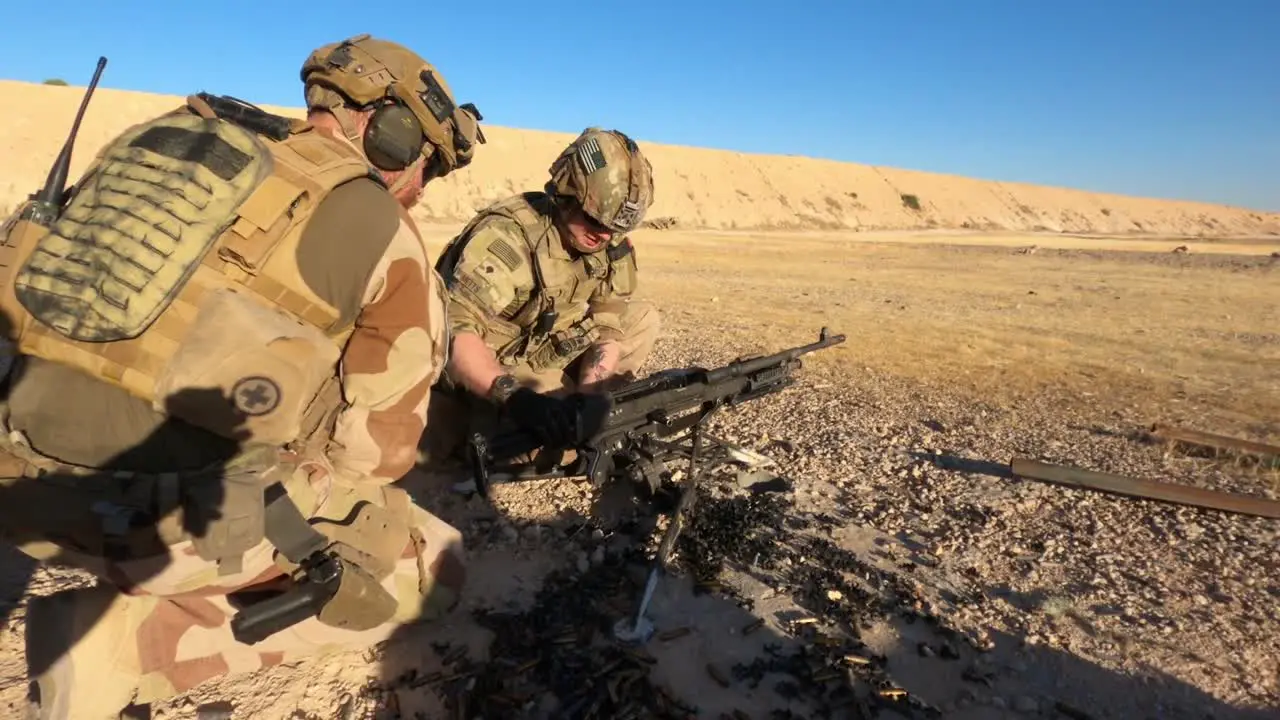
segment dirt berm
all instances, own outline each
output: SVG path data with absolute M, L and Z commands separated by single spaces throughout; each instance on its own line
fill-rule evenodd
M 655 168 L 656 200 L 648 218 L 659 226 L 718 229 L 962 229 L 1201 237 L 1242 237 L 1280 234 L 1280 213 L 1193 202 L 1147 199 L 790 156 L 763 155 L 640 142 Z M 548 165 L 574 134 L 515 129 L 485 125 L 489 142 L 469 168 L 432 186 L 416 215 L 421 219 L 464 221 L 479 207 L 516 192 L 543 186 Z M 68 131 L 84 89 L 0 80 L 0 106 L 10 109 L 0 130 L 0 211 L 13 207 L 42 182 Z M 181 103 L 180 97 L 99 88 L 85 117 L 74 155 L 73 179 L 103 143 L 126 126 Z M 583 124 L 613 126 L 622 120 L 583 113 Z M 298 108 L 267 107 L 284 115 L 301 116 Z

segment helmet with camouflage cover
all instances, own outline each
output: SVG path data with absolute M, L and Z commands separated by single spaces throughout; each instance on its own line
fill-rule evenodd
M 434 66 L 402 45 L 363 34 L 315 49 L 305 61 L 300 72 L 308 109 L 324 108 L 335 114 L 348 137 L 362 147 L 371 163 L 384 170 L 402 170 L 423 155 L 431 156 L 425 178 L 442 177 L 471 163 L 477 145 L 486 141 L 478 123 L 483 119 L 473 103 L 457 105 L 447 83 Z M 376 109 L 362 138 L 358 136 L 350 118 L 342 110 L 346 105 L 361 110 Z
M 653 200 L 653 186 L 652 167 L 633 140 L 619 131 L 588 127 L 552 163 L 549 170 L 551 178 L 547 185 L 548 194 L 573 197 L 590 218 L 614 232 L 628 232 L 638 227 Z

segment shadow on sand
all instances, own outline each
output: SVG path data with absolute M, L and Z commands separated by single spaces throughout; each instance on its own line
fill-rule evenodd
M 1261 720 L 1274 714 L 1236 709 L 1152 667 L 1142 680 L 1115 673 L 1065 651 L 1026 643 L 1024 638 L 997 632 L 980 648 L 948 625 L 940 608 L 964 603 L 967 594 L 1004 591 L 949 584 L 948 578 L 931 578 L 923 556 L 910 540 L 795 509 L 784 492 L 744 490 L 734 477 L 717 476 L 695 506 L 672 570 L 659 584 L 648 613 L 657 633 L 638 647 L 614 640 L 613 623 L 632 614 L 644 585 L 656 520 L 653 506 L 631 502 L 631 488 L 609 486 L 585 513 L 565 512 L 518 528 L 489 503 L 450 492 L 455 476 L 415 472 L 401 482 L 424 507 L 462 530 L 468 545 L 468 579 L 463 602 L 441 621 L 403 627 L 381 646 L 377 681 L 364 689 L 382 704 L 378 718 L 719 718 L 1002 718 L 1234 718 Z M 0 558 L 0 590 L 6 612 L 14 606 L 36 563 L 6 547 Z M 13 482 L 0 500 L 0 508 L 48 508 L 54 501 L 20 494 L 31 486 Z M 1007 473 L 1007 465 L 951 458 L 952 466 L 974 472 Z M 11 513 L 4 523 L 9 542 L 21 541 L 23 518 Z M 159 451 L 144 444 L 117 459 L 124 463 Z M 912 563 L 925 584 L 905 579 L 903 563 Z M 337 708 L 334 717 L 350 717 L 350 706 Z
M 913 576 L 937 582 L 911 582 L 901 571 L 904 563 L 925 562 L 910 540 L 843 523 L 840 518 L 797 512 L 783 493 L 744 491 L 733 478 L 719 478 L 715 491 L 700 499 L 680 543 L 674 570 L 660 581 L 648 612 L 657 632 L 641 646 L 616 641 L 613 623 L 632 615 L 644 585 L 654 512 L 643 504 L 609 517 L 608 504 L 598 497 L 588 517 L 568 512 L 492 544 L 485 538 L 503 521 L 488 503 L 449 494 L 451 480 L 418 478 L 417 496 L 429 509 L 467 531 L 469 570 L 464 602 L 439 624 L 405 627 L 383 646 L 380 680 L 365 690 L 381 699 L 382 718 L 959 718 L 1033 717 L 1083 719 L 1269 718 L 1272 713 L 1235 708 L 1153 667 L 1140 678 L 1119 674 L 1064 650 L 1029 644 L 1025 638 L 996 631 L 980 643 L 946 625 L 944 608 L 1002 589 L 961 587 L 926 572 Z M 999 470 L 998 463 L 975 463 L 976 471 Z

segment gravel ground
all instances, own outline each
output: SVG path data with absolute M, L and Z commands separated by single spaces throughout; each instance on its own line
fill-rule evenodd
M 1192 458 L 1140 439 L 1141 421 L 1095 405 L 1086 410 L 1057 398 L 1038 398 L 1013 407 L 993 407 L 909 385 L 893 378 L 864 375 L 842 386 L 829 378 L 810 377 L 803 385 L 724 414 L 714 429 L 727 439 L 768 452 L 794 481 L 793 514 L 826 513 L 822 534 L 839 538 L 842 530 L 872 530 L 898 540 L 895 574 L 904 583 L 918 582 L 946 592 L 933 611 L 997 662 L 992 683 L 971 685 L 954 698 L 934 697 L 940 705 L 974 703 L 1044 709 L 1059 701 L 1072 702 L 1093 717 L 1244 717 L 1280 710 L 1280 621 L 1276 523 L 1272 520 L 1112 496 L 1007 477 L 1007 462 L 1017 456 L 1096 470 L 1275 497 L 1275 478 L 1227 462 Z M 665 343 L 655 361 L 661 365 L 722 362 L 731 356 L 706 357 L 708 343 Z M 693 337 L 677 327 L 671 337 Z
M 791 390 L 725 412 L 711 424 L 712 433 L 773 458 L 783 489 L 724 473 L 711 481 L 676 552 L 676 574 L 661 583 L 652 610 L 661 636 L 630 654 L 607 643 L 608 626 L 631 609 L 645 574 L 643 551 L 656 536 L 652 515 L 623 488 L 598 498 L 573 480 L 500 487 L 493 505 L 434 489 L 421 495 L 429 506 L 464 529 L 471 554 L 473 596 L 446 623 L 408 630 L 378 649 L 322 658 L 221 681 L 155 708 L 157 718 L 193 718 L 201 704 L 225 703 L 234 718 L 583 717 L 592 706 L 605 717 L 680 717 L 680 706 L 698 706 L 697 717 L 1264 718 L 1280 713 L 1280 574 L 1275 521 L 1092 493 L 1008 477 L 1007 464 L 1014 457 L 1275 497 L 1275 477 L 1230 462 L 1189 456 L 1141 439 L 1144 419 L 1099 401 L 1046 394 L 1000 405 L 870 372 L 849 379 L 808 367 Z M 7 552 L 1 577 L 6 618 L 0 641 L 0 707 L 17 708 L 22 690 L 21 639 L 25 598 L 86 580 L 74 570 L 39 568 Z M 649 368 L 712 365 L 753 350 L 739 327 L 698 326 L 672 314 Z M 797 328 L 795 344 L 809 342 L 818 328 Z

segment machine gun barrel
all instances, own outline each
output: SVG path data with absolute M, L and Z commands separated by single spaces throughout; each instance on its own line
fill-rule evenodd
M 831 336 L 827 328 L 823 326 L 818 341 L 802 346 L 786 350 L 772 355 L 731 363 L 723 367 L 708 371 L 706 375 L 706 383 L 717 384 L 729 379 L 746 376 L 777 365 L 782 365 L 803 355 L 844 342 L 846 338 L 843 334 Z

